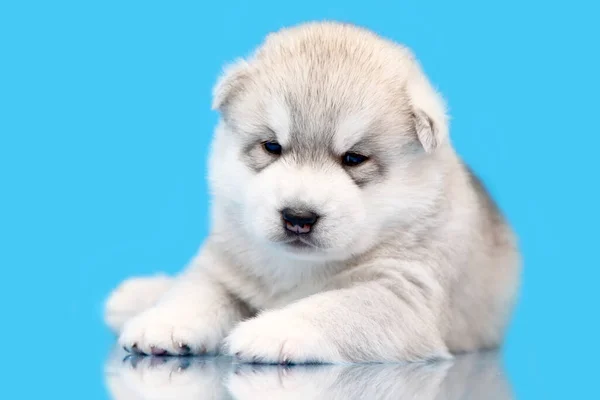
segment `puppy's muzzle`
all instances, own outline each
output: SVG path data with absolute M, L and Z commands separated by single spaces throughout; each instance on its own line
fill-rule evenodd
M 292 233 L 299 234 L 306 234 L 310 233 L 315 223 L 316 223 L 320 215 L 308 210 L 303 210 L 286 208 L 281 211 L 282 217 L 286 230 Z

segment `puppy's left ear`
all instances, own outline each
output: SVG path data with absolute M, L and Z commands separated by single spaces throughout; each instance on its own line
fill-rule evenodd
M 415 60 L 413 67 L 408 79 L 406 89 L 412 108 L 412 116 L 417 136 L 422 146 L 427 153 L 433 152 L 448 140 L 448 120 L 446 112 L 446 106 L 442 97 L 432 86 Z
M 241 59 L 227 66 L 217 81 L 213 89 L 213 94 L 212 109 L 215 110 L 222 111 L 233 98 L 244 89 L 246 83 L 249 77 L 249 65 L 245 60 Z

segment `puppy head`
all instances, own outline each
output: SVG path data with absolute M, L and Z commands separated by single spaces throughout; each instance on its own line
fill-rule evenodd
M 237 228 L 268 246 L 294 257 L 320 259 L 342 259 L 364 252 L 374 245 L 381 234 L 416 219 L 430 208 L 441 183 L 435 157 L 447 144 L 447 123 L 443 101 L 431 86 L 408 50 L 360 28 L 336 23 L 312 23 L 271 34 L 254 55 L 227 68 L 214 89 L 214 108 L 220 111 L 222 119 L 216 133 L 210 170 L 213 193 L 224 204 Z

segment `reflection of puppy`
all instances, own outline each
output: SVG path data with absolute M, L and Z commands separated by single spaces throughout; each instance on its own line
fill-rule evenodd
M 137 355 L 128 355 L 123 350 L 113 352 L 105 369 L 106 384 L 114 400 L 197 400 L 212 399 L 217 400 L 226 399 L 226 389 L 222 384 L 223 377 L 227 375 L 230 368 L 229 359 L 217 358 L 184 358 L 148 357 Z
M 319 399 L 336 400 L 383 399 L 456 400 L 485 399 L 508 400 L 514 398 L 503 372 L 496 352 L 458 356 L 455 360 L 434 364 L 371 364 L 303 366 L 258 366 L 244 365 L 231 375 L 228 381 L 228 388 L 232 396 L 237 400 L 280 399 Z
M 108 386 L 114 400 L 194 399 L 225 399 L 248 400 L 277 399 L 298 399 L 357 400 L 361 399 L 432 400 L 464 400 L 486 398 L 501 400 L 509 400 L 513 397 L 496 353 L 473 354 L 458 356 L 453 360 L 440 363 L 386 364 L 370 364 L 279 366 L 242 364 L 231 365 L 228 358 L 185 358 L 130 356 L 123 359 L 120 351 L 121 358 L 114 357 L 109 363 L 106 376 Z
M 349 24 L 322 23 L 304 25 L 272 34 L 252 58 L 230 67 L 215 88 L 214 105 L 223 115 L 213 140 L 210 175 L 213 198 L 211 234 L 190 267 L 180 277 L 163 285 L 152 280 L 131 281 L 109 300 L 108 316 L 116 310 L 127 310 L 136 317 L 112 325 L 121 332 L 120 343 L 133 352 L 160 354 L 186 354 L 218 351 L 225 338 L 229 351 L 244 360 L 271 362 L 419 360 L 450 357 L 450 353 L 497 346 L 501 340 L 518 285 L 519 263 L 513 235 L 481 183 L 458 158 L 450 143 L 444 105 L 409 50 Z M 129 303 L 146 295 L 153 305 L 144 310 Z
M 421 363 L 401 364 L 356 364 L 305 366 L 245 365 L 229 377 L 228 388 L 233 398 L 238 400 L 279 399 L 343 400 L 374 399 L 408 399 L 431 400 L 436 399 L 447 370 L 451 362 L 429 365 Z

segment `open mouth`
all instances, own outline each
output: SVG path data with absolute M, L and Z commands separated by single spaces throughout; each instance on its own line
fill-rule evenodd
M 310 232 L 311 230 L 311 225 L 309 224 L 299 225 L 295 225 L 289 222 L 286 222 L 286 229 L 291 232 L 299 234 L 306 234 Z

